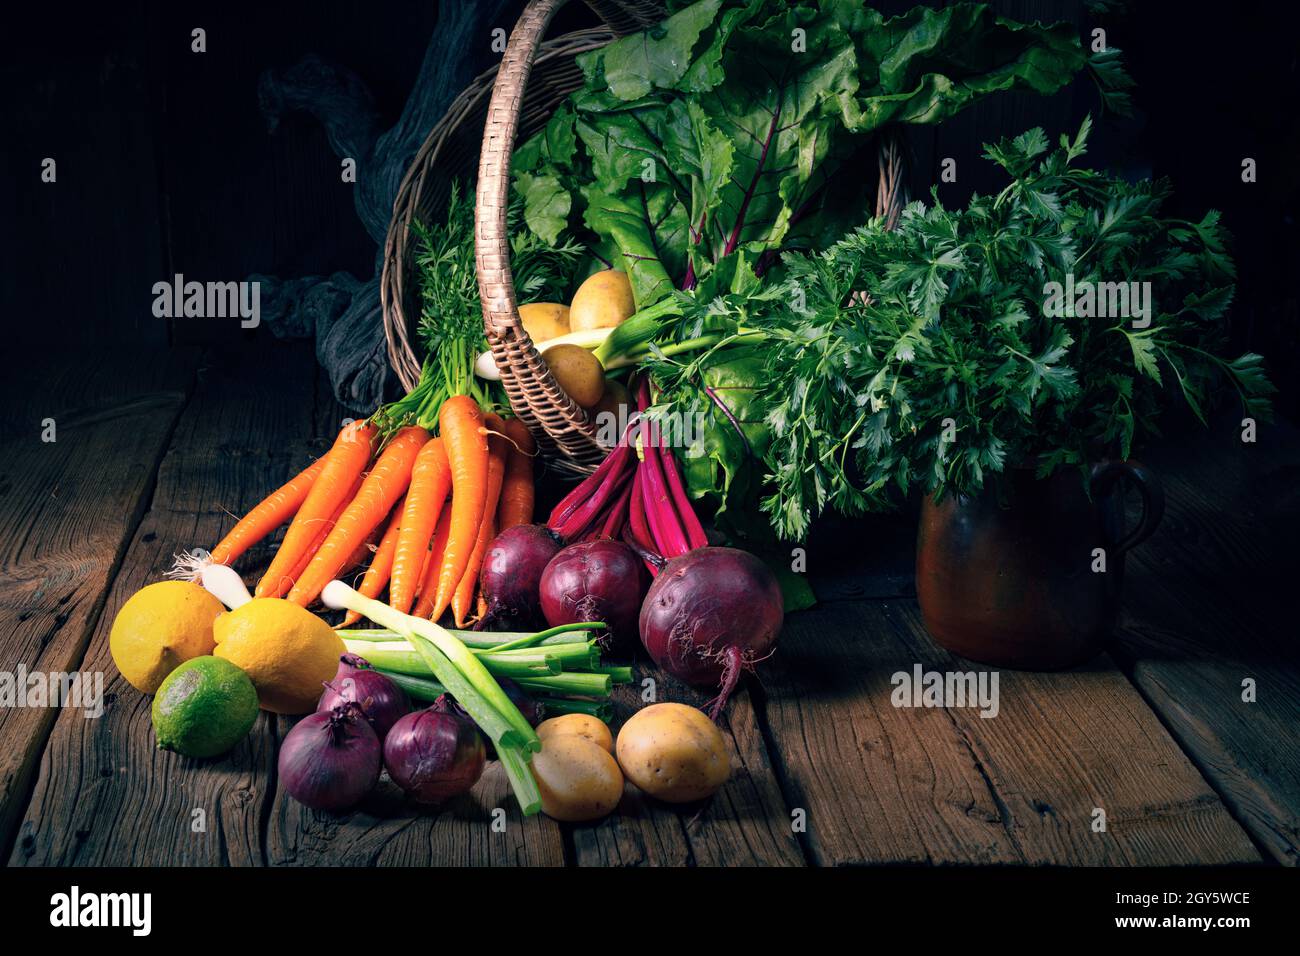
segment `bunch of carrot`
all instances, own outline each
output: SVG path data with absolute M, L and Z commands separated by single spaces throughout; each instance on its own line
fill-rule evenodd
M 315 602 L 326 583 L 371 560 L 357 591 L 374 599 L 388 587 L 390 607 L 437 621 L 450 607 L 457 627 L 464 627 L 483 612 L 475 597 L 480 569 L 490 541 L 502 529 L 531 522 L 534 498 L 532 468 L 535 444 L 523 423 L 484 412 L 469 395 L 451 395 L 438 406 L 435 437 L 419 424 L 402 426 L 385 435 L 373 419 L 346 424 L 328 452 L 252 509 L 211 552 L 214 563 L 230 564 L 285 522 L 290 523 L 277 552 L 255 589 L 257 597 L 284 597 L 305 607 Z M 345 624 L 354 623 L 361 615 L 350 611 Z

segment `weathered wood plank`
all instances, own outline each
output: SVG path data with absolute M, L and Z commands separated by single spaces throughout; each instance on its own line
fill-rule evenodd
M 1242 444 L 1238 415 L 1217 419 L 1210 434 L 1165 444 L 1146 457 L 1165 483 L 1168 501 L 1165 521 L 1158 533 L 1129 557 L 1125 624 L 1118 636 L 1117 658 L 1234 814 L 1274 859 L 1290 867 L 1300 864 L 1300 657 L 1295 642 L 1294 572 L 1287 558 L 1300 536 L 1300 433 L 1286 425 L 1263 426 L 1257 444 Z M 1255 680 L 1257 700 L 1243 701 L 1243 680 Z
M 891 675 L 897 671 L 979 669 L 942 652 L 925 634 L 914 601 L 835 603 L 790 618 L 780 650 L 764 670 L 765 716 L 776 750 L 777 768 L 792 803 L 807 810 L 809 850 L 818 864 L 887 863 L 1179 864 L 1257 861 L 1250 841 L 1121 673 L 1104 657 L 1089 668 L 1058 674 L 1001 671 L 998 716 L 982 719 L 974 709 L 897 708 L 891 704 Z M 1107 813 L 1107 832 L 1092 832 L 1093 811 L 1100 806 Z
M 212 546 L 235 519 L 324 443 L 311 440 L 314 366 L 308 347 L 272 347 L 260 351 L 204 360 L 192 398 L 181 417 L 160 469 L 152 504 L 126 554 L 87 653 L 87 668 L 104 673 L 107 713 L 96 721 L 65 712 L 56 723 L 11 861 L 16 864 L 75 865 L 246 864 L 263 862 L 264 822 L 274 785 L 275 728 L 264 714 L 248 738 L 223 759 L 197 762 L 155 750 L 149 712 L 150 702 L 122 679 L 112 662 L 107 639 L 115 611 L 139 588 L 163 577 L 176 551 L 199 545 Z M 195 833 L 196 811 L 203 813 L 202 828 Z
M 649 798 L 628 782 L 623 799 L 615 814 L 595 824 L 570 827 L 576 861 L 580 866 L 641 865 L 760 866 L 800 866 L 806 863 L 791 825 L 790 814 L 776 780 L 748 693 L 742 691 L 731 698 L 721 725 L 732 765 L 732 775 L 726 785 L 706 804 L 674 807 Z M 615 731 L 642 706 L 640 680 L 655 678 L 655 699 L 704 706 L 709 696 L 666 676 L 649 664 L 640 664 L 636 670 L 638 683 L 615 689 L 614 700 L 616 706 Z
M 10 672 L 66 672 L 79 669 L 108 587 L 129 538 L 139 523 L 158 463 L 192 381 L 195 355 L 163 349 L 74 353 L 48 349 L 9 369 L 0 411 L 0 574 L 7 582 L 0 600 L 0 669 Z M 0 754 L 0 846 L 8 847 L 24 808 L 38 760 L 59 712 L 54 708 L 0 707 L 0 738 L 7 742 Z M 45 418 L 53 421 L 55 442 L 42 441 Z
M 279 790 L 272 809 L 268 845 L 269 862 L 274 865 L 359 866 L 559 866 L 564 864 L 563 840 L 558 824 L 541 815 L 522 819 L 501 764 L 492 760 L 472 791 L 438 809 L 419 806 L 404 796 L 385 774 L 377 788 L 352 815 L 337 817 L 305 809 Z M 286 730 L 290 722 L 280 719 Z

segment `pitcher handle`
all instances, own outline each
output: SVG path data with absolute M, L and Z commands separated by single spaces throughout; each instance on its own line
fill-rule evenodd
M 1163 516 L 1165 507 L 1164 489 L 1156 475 L 1140 462 L 1131 459 L 1106 461 L 1095 466 L 1092 471 L 1091 486 L 1094 497 L 1105 495 L 1120 481 L 1129 480 L 1137 489 L 1142 501 L 1142 514 L 1136 525 L 1118 541 L 1109 545 L 1116 555 L 1123 554 L 1145 540 L 1155 531 Z

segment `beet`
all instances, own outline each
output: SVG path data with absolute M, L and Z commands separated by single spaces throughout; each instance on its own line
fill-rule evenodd
M 562 543 L 558 535 L 543 525 L 519 525 L 505 530 L 490 542 L 482 566 L 480 585 L 488 608 L 481 627 L 503 630 L 527 630 L 539 626 L 542 616 L 539 593 L 541 579 L 546 566 L 561 549 Z
M 642 643 L 654 661 L 668 673 L 692 685 L 721 687 L 710 713 L 715 720 L 745 670 L 752 670 L 756 662 L 771 652 L 783 624 L 783 599 L 775 575 L 761 560 L 745 551 L 720 546 L 695 549 L 666 563 L 653 582 L 640 611 L 639 626 Z
M 548 564 L 542 576 L 540 589 L 542 610 L 550 626 L 589 621 L 602 621 L 608 626 L 598 639 L 603 650 L 630 649 L 634 644 L 639 610 L 648 585 L 648 575 L 641 560 L 634 551 L 623 542 L 610 539 L 600 539 L 571 545 L 560 551 Z

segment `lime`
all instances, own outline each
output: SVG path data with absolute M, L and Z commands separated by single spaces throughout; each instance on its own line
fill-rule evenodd
M 153 702 L 152 716 L 158 747 L 192 757 L 211 757 L 227 752 L 246 736 L 256 720 L 258 709 L 257 693 L 249 677 L 233 663 L 213 656 L 199 656 L 182 663 L 163 681 Z

